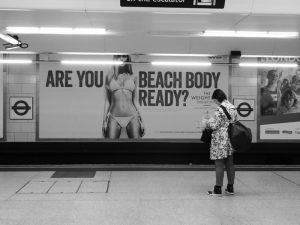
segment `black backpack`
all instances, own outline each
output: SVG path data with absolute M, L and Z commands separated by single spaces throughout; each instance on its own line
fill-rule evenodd
M 240 152 L 248 150 L 251 146 L 252 140 L 252 134 L 251 129 L 248 128 L 240 122 L 239 121 L 235 121 L 230 123 L 228 129 L 228 133 L 231 144 L 235 151 Z M 221 107 L 229 120 L 231 120 L 231 116 L 230 115 L 224 106 L 221 105 L 220 107 Z

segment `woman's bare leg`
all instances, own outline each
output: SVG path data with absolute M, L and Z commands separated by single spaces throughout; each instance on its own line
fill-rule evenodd
M 224 170 L 224 159 L 217 159 L 216 161 L 215 159 L 215 163 L 216 177 L 216 184 L 217 186 L 221 186 L 221 187 L 223 186 Z
M 227 173 L 228 184 L 232 185 L 234 184 L 235 174 L 235 168 L 234 166 L 233 155 L 228 156 L 225 160 L 225 165 Z
M 117 122 L 116 120 L 111 117 L 110 117 L 108 121 L 106 136 L 106 138 L 108 138 L 115 139 L 120 138 L 121 131 L 121 127 L 120 126 Z
M 139 138 L 141 137 L 140 132 L 140 123 L 137 116 L 131 119 L 131 120 L 126 127 L 128 138 Z

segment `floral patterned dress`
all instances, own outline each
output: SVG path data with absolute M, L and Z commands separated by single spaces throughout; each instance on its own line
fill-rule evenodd
M 208 127 L 214 130 L 212 134 L 212 137 L 210 149 L 210 158 L 211 160 L 222 159 L 226 158 L 230 155 L 232 155 L 234 150 L 231 144 L 229 139 L 227 130 L 230 122 L 232 122 L 236 120 L 237 114 L 236 108 L 227 100 L 225 100 L 220 104 L 226 108 L 231 117 L 231 120 L 229 121 L 226 115 L 223 110 L 220 106 L 216 109 L 213 120 L 209 121 L 207 124 Z

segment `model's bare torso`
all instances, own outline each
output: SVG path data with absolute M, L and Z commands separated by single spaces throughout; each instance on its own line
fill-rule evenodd
M 111 91 L 110 89 L 111 93 L 110 111 L 112 115 L 117 116 L 123 117 L 127 116 L 131 116 L 136 114 L 136 109 L 133 103 L 133 97 L 135 86 L 133 79 L 133 76 L 132 76 L 128 74 L 119 74 L 116 80 L 113 77 L 110 83 Z

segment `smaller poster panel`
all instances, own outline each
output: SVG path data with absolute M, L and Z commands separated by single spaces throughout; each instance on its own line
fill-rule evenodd
M 3 68 L 3 64 L 0 64 L 0 139 L 4 138 L 4 126 L 3 128 L 4 120 L 4 102 L 4 77 Z M 0 54 L 0 59 L 4 58 L 2 57 L 4 56 Z
M 252 121 L 255 119 L 254 114 L 255 100 L 253 99 L 234 99 L 233 102 L 235 107 L 236 107 L 238 114 L 238 120 L 243 121 Z
M 33 98 L 31 97 L 10 97 L 10 107 L 9 105 L 10 113 L 10 119 L 13 120 L 32 120 L 33 118 Z
M 300 71 L 299 67 L 283 68 L 284 67 L 262 68 L 258 68 L 258 76 L 260 79 L 259 95 L 260 107 L 259 113 L 260 117 L 259 123 L 260 129 L 260 140 L 289 140 L 300 141 Z M 300 58 L 258 58 L 258 62 L 271 63 L 293 63 L 300 64 Z

